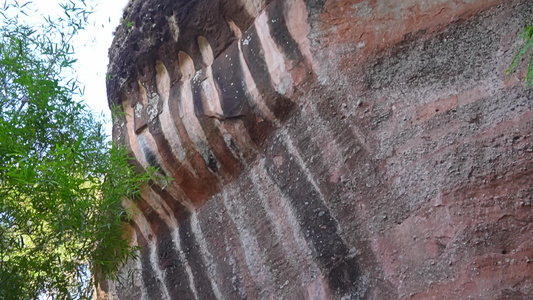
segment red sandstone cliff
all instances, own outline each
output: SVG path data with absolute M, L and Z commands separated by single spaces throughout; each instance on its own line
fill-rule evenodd
M 154 182 L 144 190 L 141 203 L 124 202 L 141 209 L 130 224 L 132 242 L 140 246 L 139 260 L 130 262 L 123 270 L 135 273 L 134 286 L 102 282 L 101 297 L 111 299 L 527 299 L 533 298 L 533 211 L 533 100 L 521 81 L 524 69 L 505 77 L 505 72 L 518 48 L 517 30 L 533 19 L 533 0 L 458 0 L 356 0 L 352 1 L 298 0 L 133 0 L 124 16 L 134 26 L 120 26 L 110 53 L 108 96 L 110 104 L 120 106 L 127 114 L 114 121 L 114 138 L 131 149 L 139 171 L 153 165 L 175 180 L 169 184 Z

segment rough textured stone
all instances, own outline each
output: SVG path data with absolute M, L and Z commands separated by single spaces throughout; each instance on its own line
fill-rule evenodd
M 175 181 L 157 180 L 145 188 L 140 202 L 125 201 L 123 205 L 139 207 L 129 230 L 133 244 L 141 246 L 138 260 L 125 265 L 122 275 L 135 274 L 133 286 L 108 281 L 100 286 L 108 299 L 529 299 L 533 293 L 533 184 L 533 99 L 521 80 L 525 75 L 525 66 L 508 76 L 504 74 L 520 44 L 516 32 L 533 18 L 533 0 L 344 1 L 260 0 L 133 0 L 123 16 L 134 26 L 119 26 L 110 54 L 108 93 L 110 103 L 127 113 L 114 119 L 114 138 L 130 149 L 140 172 L 152 165 Z

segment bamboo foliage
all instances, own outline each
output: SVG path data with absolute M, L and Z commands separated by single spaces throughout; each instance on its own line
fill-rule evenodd
M 91 113 L 85 104 L 74 100 L 74 96 L 82 93 L 81 85 L 75 78 L 72 38 L 87 24 L 90 13 L 89 2 L 72 0 L 61 4 L 62 14 L 55 18 L 48 16 L 40 23 L 29 24 L 22 21 L 21 16 L 32 16 L 31 3 L 6 2 L 0 9 L 0 280 L 0 299 L 86 299 L 92 296 L 94 272 L 113 278 L 123 262 L 134 255 L 136 249 L 122 239 L 122 223 L 128 221 L 131 214 L 120 205 L 123 198 L 137 198 L 141 185 L 149 179 L 150 174 L 137 175 L 129 163 L 129 155 L 126 150 L 110 143 L 109 138 L 103 131 L 103 121 Z

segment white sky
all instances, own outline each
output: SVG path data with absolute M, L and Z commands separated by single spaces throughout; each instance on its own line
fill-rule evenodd
M 85 85 L 85 94 L 83 98 L 95 112 L 104 112 L 109 115 L 106 92 L 106 74 L 108 62 L 108 50 L 111 44 L 113 38 L 112 33 L 116 28 L 120 21 L 123 9 L 129 0 L 98 0 L 96 11 L 89 17 L 90 23 L 89 27 L 78 36 L 74 43 L 75 51 L 78 62 L 76 67 L 78 74 L 79 81 Z M 39 0 L 43 2 L 49 2 L 45 0 Z
M 73 43 L 75 50 L 75 55 L 78 61 L 75 67 L 79 81 L 85 86 L 85 93 L 82 98 L 91 108 L 96 113 L 103 113 L 106 117 L 106 119 L 110 119 L 110 112 L 108 107 L 106 91 L 106 75 L 108 60 L 108 50 L 111 44 L 113 37 L 112 33 L 116 28 L 121 20 L 123 9 L 130 0 L 93 0 L 96 4 L 95 11 L 89 18 L 90 25 L 82 32 L 77 36 Z M 61 11 L 59 7 L 60 0 L 33 0 L 33 4 L 37 11 L 42 15 L 54 15 L 55 12 Z M 111 130 L 111 124 L 107 124 L 106 131 L 110 136 Z M 19 0 L 19 4 L 24 2 Z

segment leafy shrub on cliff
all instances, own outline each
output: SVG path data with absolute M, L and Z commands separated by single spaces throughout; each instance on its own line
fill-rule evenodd
M 524 40 L 524 44 L 519 50 L 519 51 L 514 58 L 507 72 L 508 76 L 512 70 L 516 68 L 518 64 L 524 55 L 533 48 L 533 24 L 532 26 L 525 27 L 520 36 Z M 530 58 L 527 75 L 525 79 L 527 87 L 529 88 L 531 84 L 533 77 L 533 53 Z
M 128 220 L 131 214 L 122 207 L 121 202 L 125 197 L 134 198 L 138 196 L 140 185 L 148 179 L 148 175 L 137 175 L 128 162 L 128 155 L 125 150 L 109 144 L 108 138 L 103 131 L 103 124 L 82 104 L 72 99 L 80 90 L 80 86 L 74 77 L 71 39 L 85 26 L 90 12 L 84 0 L 71 0 L 62 5 L 63 14 L 54 19 L 48 16 L 43 24 L 25 23 L 20 17 L 30 14 L 28 2 L 21 5 L 14 1 L 0 8 L 0 299 L 36 299 L 40 297 L 56 299 L 84 299 L 92 297 L 94 271 L 105 276 L 113 276 L 126 259 L 132 256 L 135 250 L 122 237 L 122 222 Z

